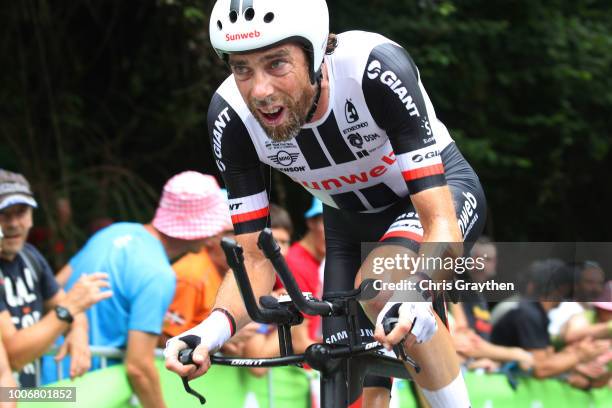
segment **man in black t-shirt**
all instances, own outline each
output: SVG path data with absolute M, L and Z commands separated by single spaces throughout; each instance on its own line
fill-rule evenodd
M 572 270 L 559 261 L 553 260 L 535 262 L 531 267 L 531 273 L 534 289 L 532 298 L 522 300 L 516 308 L 508 312 L 494 325 L 491 339 L 493 343 L 510 347 L 521 347 L 532 353 L 535 361 L 533 372 L 534 376 L 541 378 L 556 376 L 572 369 L 581 363 L 588 362 L 608 349 L 609 345 L 606 341 L 595 341 L 587 339 L 573 346 L 556 353 L 553 348 L 548 330 L 549 319 L 547 313 L 558 306 L 561 300 L 567 297 L 573 283 L 573 277 Z
M 510 347 L 519 347 L 530 350 L 537 349 L 544 349 L 551 345 L 550 337 L 548 333 L 548 328 L 549 320 L 546 311 L 541 302 L 525 300 L 522 300 L 518 307 L 512 310 L 502 317 L 501 319 L 494 327 L 491 339 L 493 343 Z
M 49 265 L 37 250 L 25 242 L 32 225 L 32 209 L 38 207 L 28 182 L 22 175 L 0 169 L 0 225 L 4 234 L 0 256 L 0 274 L 4 289 L 0 301 L 0 332 L 12 368 L 19 372 L 19 382 L 22 387 L 35 387 L 35 371 L 33 361 L 45 353 L 60 335 L 67 333 L 67 341 L 56 357 L 61 358 L 67 353 L 71 354 L 71 376 L 75 377 L 87 371 L 90 365 L 90 356 L 87 333 L 87 320 L 82 312 L 95 303 L 110 296 L 110 292 L 100 292 L 101 287 L 108 286 L 105 274 L 95 273 L 85 277 L 67 294 L 60 288 Z

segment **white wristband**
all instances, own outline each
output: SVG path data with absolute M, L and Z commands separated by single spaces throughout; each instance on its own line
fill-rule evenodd
M 167 341 L 169 342 L 179 340 L 184 336 L 193 335 L 198 337 L 201 339 L 200 344 L 205 345 L 211 354 L 217 351 L 231 336 L 231 325 L 226 315 L 219 311 L 213 311 L 203 322 L 189 330 Z

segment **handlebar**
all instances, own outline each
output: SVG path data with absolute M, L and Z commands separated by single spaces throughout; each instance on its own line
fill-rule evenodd
M 266 309 L 260 309 L 257 304 L 249 280 L 244 264 L 243 249 L 234 240 L 227 238 L 223 238 L 221 242 L 221 246 L 225 253 L 228 264 L 234 273 L 239 290 L 241 294 L 250 318 L 254 321 L 261 323 L 291 324 L 296 322 L 296 315 L 287 310 L 278 308 Z
M 285 288 L 292 299 L 296 307 L 303 313 L 310 315 L 315 315 L 328 316 L 333 314 L 334 308 L 332 304 L 328 302 L 313 300 L 309 301 L 305 299 L 298 285 L 288 267 L 285 260 L 281 254 L 280 247 L 273 238 L 271 229 L 267 228 L 260 233 L 258 240 L 258 246 L 270 261 L 278 274 Z
M 279 340 L 281 344 L 282 357 L 261 359 L 240 359 L 217 356 L 211 356 L 211 364 L 254 367 L 275 367 L 306 362 L 316 369 L 322 369 L 328 360 L 347 358 L 381 349 L 382 345 L 377 342 L 362 344 L 337 345 L 317 343 L 309 346 L 304 354 L 291 355 L 289 326 L 301 323 L 303 317 L 297 310 L 305 314 L 327 316 L 346 316 L 349 321 L 355 321 L 357 301 L 373 298 L 377 293 L 373 286 L 373 280 L 364 280 L 359 288 L 351 291 L 328 294 L 324 301 L 305 297 L 300 290 L 281 253 L 280 248 L 273 238 L 271 229 L 266 228 L 259 235 L 258 246 L 273 265 L 290 297 L 294 307 L 281 307 L 277 300 L 268 296 L 260 298 L 261 309 L 257 304 L 244 263 L 243 248 L 232 239 L 224 238 L 221 242 L 221 246 L 226 256 L 229 265 L 233 272 L 249 316 L 254 321 L 267 324 L 274 323 L 279 325 Z M 178 361 L 185 365 L 196 364 L 193 360 L 193 352 L 198 343 L 188 343 L 190 347 L 179 352 Z M 413 367 L 418 374 L 421 369 L 416 362 L 406 355 L 401 342 L 393 348 L 399 358 Z M 206 402 L 205 397 L 190 388 L 187 377 L 182 378 L 185 391 L 198 398 L 202 406 Z M 384 333 L 389 334 L 397 323 L 397 317 L 388 317 L 383 320 Z M 283 353 L 283 342 L 280 338 L 282 333 L 285 341 L 289 341 L 288 347 Z M 396 377 L 402 377 L 402 371 L 392 374 Z M 383 360 L 389 357 L 377 356 Z

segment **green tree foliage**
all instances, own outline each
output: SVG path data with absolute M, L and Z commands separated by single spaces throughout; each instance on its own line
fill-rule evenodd
M 364 29 L 380 32 L 400 43 L 410 52 L 420 69 L 423 81 L 440 118 L 447 126 L 463 152 L 476 169 L 485 187 L 490 207 L 488 230 L 499 240 L 609 240 L 609 226 L 612 217 L 605 212 L 612 198 L 606 177 L 612 163 L 610 152 L 612 126 L 607 117 L 612 107 L 612 79 L 609 74 L 612 66 L 612 4 L 604 1 L 585 0 L 569 1 L 447 0 L 393 1 L 373 1 L 334 2 L 332 7 L 335 30 Z
M 46 204 L 42 222 L 56 235 L 62 235 L 53 204 L 61 197 L 69 197 L 74 208 L 73 226 L 63 235 L 77 244 L 87 235 L 86 226 L 95 217 L 145 220 L 151 216 L 162 183 L 172 174 L 189 168 L 216 174 L 206 134 L 205 115 L 211 94 L 228 72 L 210 48 L 207 32 L 209 0 L 105 1 L 25 0 L 3 4 L 1 14 L 0 129 L 0 166 L 23 171 L 34 184 L 41 202 Z M 330 4 L 333 31 L 363 29 L 382 33 L 404 46 L 413 55 L 438 114 L 481 177 L 490 205 L 488 231 L 499 240 L 608 240 L 612 217 L 604 211 L 612 202 L 607 175 L 611 165 L 609 113 L 612 109 L 611 63 L 612 35 L 612 3 L 601 0 L 497 1 L 474 0 L 332 0 Z M 303 190 L 281 175 L 273 177 L 273 195 L 298 213 L 308 205 Z

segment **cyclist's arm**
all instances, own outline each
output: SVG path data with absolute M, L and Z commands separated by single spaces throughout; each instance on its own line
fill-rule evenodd
M 417 67 L 406 51 L 397 45 L 389 43 L 376 46 L 372 51 L 366 64 L 362 85 L 368 106 L 376 122 L 387 132 L 399 166 L 422 225 L 424 234 L 422 242 L 446 243 L 453 242 L 462 242 L 462 240 L 450 191 L 447 185 L 444 170 L 431 119 L 435 119 L 435 114 L 422 85 Z M 434 249 L 448 255 L 457 256 L 461 255 L 462 245 L 457 245 L 450 248 Z M 392 87 L 389 83 L 389 78 L 396 78 L 402 84 Z M 377 66 L 380 72 L 375 75 Z M 429 253 L 433 256 L 441 254 Z
M 260 232 L 258 231 L 235 236 L 237 243 L 242 246 L 244 253 L 245 266 L 257 302 L 261 296 L 270 294 L 274 284 L 274 272 L 271 264 L 262 253 L 257 246 L 257 240 Z M 222 308 L 228 311 L 235 319 L 238 330 L 250 322 L 250 318 L 248 316 L 234 277 L 233 273 L 227 273 L 218 292 L 215 304 L 215 308 Z

